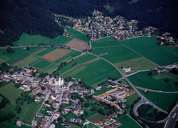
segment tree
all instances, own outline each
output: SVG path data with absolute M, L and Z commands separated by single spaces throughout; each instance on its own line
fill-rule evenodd
M 10 66 L 8 64 L 4 63 L 3 63 L 1 64 L 0 65 L 0 71 L 5 72 L 7 72 L 9 70 Z
M 30 49 L 30 47 L 27 46 L 26 49 L 28 52 Z
M 148 74 L 148 76 L 150 76 L 154 74 L 150 71 Z
M 17 113 L 20 113 L 22 109 L 21 108 L 19 105 L 16 105 L 16 109 L 15 107 Z
M 6 50 L 7 53 L 13 53 L 14 51 L 11 47 L 7 47 Z

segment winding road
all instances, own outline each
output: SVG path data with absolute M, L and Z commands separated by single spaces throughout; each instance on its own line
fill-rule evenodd
M 178 121 L 178 102 L 171 111 L 168 116 L 168 119 L 165 124 L 164 128 L 176 128 L 176 121 Z

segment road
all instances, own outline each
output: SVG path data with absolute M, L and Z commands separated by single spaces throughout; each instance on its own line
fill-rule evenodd
M 98 55 L 94 54 L 90 52 L 87 53 L 96 57 L 105 61 L 114 67 L 122 76 L 129 84 L 135 91 L 140 97 L 146 99 L 148 101 L 149 101 L 150 105 L 151 105 L 160 111 L 165 113 L 167 114 L 168 112 L 162 109 L 161 108 L 150 101 L 138 91 L 137 89 L 130 81 L 127 77 L 127 75 L 126 75 L 119 70 L 114 64 L 105 58 Z M 43 48 L 52 47 L 59 48 L 62 46 L 60 45 L 52 45 L 54 46 L 48 45 L 27 45 L 29 46 L 25 45 L 22 45 L 18 46 L 13 46 L 10 48 L 22 48 L 31 47 L 29 48 L 36 47 Z M 76 50 L 74 51 L 82 52 L 76 49 L 71 48 L 71 50 Z M 4 49 L 8 47 L 0 47 L 0 49 Z M 92 45 L 91 46 L 92 48 Z
M 140 116 L 138 111 L 139 107 L 143 106 L 141 105 L 150 104 L 144 99 L 140 99 L 135 105 L 134 103 L 133 111 L 134 115 L 142 120 L 146 120 L 145 119 Z M 163 123 L 167 120 L 167 116 L 165 119 L 157 120 L 158 121 L 147 120 L 146 121 L 150 123 Z
M 142 100 L 142 98 L 149 102 L 150 106 L 151 105 L 158 110 L 162 112 L 167 114 L 168 112 L 164 110 L 158 106 L 154 104 L 154 103 L 149 100 L 139 92 L 135 86 L 135 84 L 134 86 L 131 82 L 124 73 L 123 73 L 111 62 L 105 58 L 102 57 L 98 55 L 94 54 L 90 52 L 88 52 L 89 54 L 99 58 L 105 61 L 114 67 L 122 76 L 129 84 L 141 98 Z
M 146 99 L 149 103 L 151 105 L 155 108 L 162 112 L 167 113 L 165 114 L 169 113 L 158 106 L 153 103 L 154 102 L 149 101 L 146 97 L 141 94 L 135 86 L 136 85 L 133 85 L 129 79 L 127 77 L 127 75 L 126 75 L 122 72 L 111 62 L 105 58 L 98 55 L 94 54 L 90 52 L 87 53 L 96 57 L 105 61 L 114 67 L 122 76 L 129 84 L 135 91 L 140 97 Z M 18 46 L 13 46 L 10 48 L 22 48 L 31 47 L 29 48 L 36 47 L 43 48 L 52 47 L 59 48 L 62 46 L 60 45 L 52 45 L 54 46 L 48 45 L 27 45 L 29 46 L 25 45 L 22 45 Z M 74 51 L 82 52 L 76 49 L 71 48 L 71 50 L 76 50 Z M 4 49 L 8 47 L 0 47 L 0 49 Z M 92 45 L 90 44 L 91 46 L 89 47 L 92 47 Z
M 172 94 L 178 93 L 178 91 L 167 91 L 157 90 L 151 89 L 140 87 L 135 87 L 138 89 L 143 91 L 147 90 L 146 91 L 157 93 L 161 93 Z
M 175 106 L 171 111 L 168 116 L 168 119 L 165 124 L 164 128 L 176 128 L 176 121 L 178 121 L 178 104 L 175 105 Z
M 35 115 L 32 120 L 32 121 L 35 120 L 36 114 L 38 114 L 41 110 L 44 104 L 48 99 L 51 93 L 52 92 L 48 92 L 40 107 L 37 111 Z

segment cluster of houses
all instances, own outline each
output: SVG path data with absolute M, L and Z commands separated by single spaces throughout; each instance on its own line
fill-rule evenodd
M 33 118 L 31 126 L 33 127 L 46 128 L 55 128 L 56 124 L 59 118 L 66 114 L 73 113 L 77 118 L 71 118 L 68 122 L 75 124 L 84 124 L 83 120 L 80 118 L 84 111 L 82 107 L 81 102 L 78 98 L 72 98 L 72 94 L 76 94 L 81 97 L 90 96 L 94 93 L 94 89 L 87 89 L 81 85 L 80 81 L 73 79 L 66 81 L 61 77 L 51 76 L 53 75 L 47 75 L 44 77 L 37 76 L 38 72 L 35 68 L 24 68 L 16 70 L 12 70 L 9 72 L 0 72 L 0 81 L 13 82 L 20 85 L 19 88 L 26 92 L 31 92 L 33 96 L 35 102 L 41 103 L 41 105 L 34 118 Z M 102 94 L 97 96 L 93 96 L 94 99 L 109 105 L 118 109 L 118 114 L 123 114 L 126 107 L 125 103 L 127 97 L 134 94 L 133 90 L 126 86 L 116 86 L 116 81 L 111 80 L 108 82 L 113 84 L 113 89 Z M 101 127 L 114 128 L 112 127 L 118 126 L 122 125 L 118 121 L 114 120 L 111 116 L 95 123 L 97 125 Z M 23 124 L 23 121 L 17 119 L 17 125 L 20 126 Z M 68 104 L 68 107 L 60 108 L 64 104 Z M 45 108 L 45 112 L 41 109 Z
M 35 117 L 32 122 L 32 127 L 51 128 L 55 128 L 55 124 L 57 120 L 61 115 L 61 113 L 72 112 L 77 115 L 81 114 L 83 112 L 78 100 L 72 100 L 69 96 L 73 93 L 77 93 L 81 96 L 83 97 L 87 95 L 91 95 L 91 91 L 86 89 L 82 86 L 75 86 L 78 85 L 78 81 L 76 80 L 69 81 L 67 82 L 61 77 L 56 78 L 56 77 L 48 75 L 44 78 L 38 77 L 34 75 L 37 71 L 36 69 L 32 68 L 24 68 L 19 70 L 12 73 L 13 72 L 5 72 L 0 74 L 0 81 L 4 81 L 8 82 L 12 81 L 20 85 L 20 89 L 21 89 L 27 92 L 30 91 L 33 95 L 34 101 L 41 103 L 41 106 L 37 112 Z M 59 109 L 62 104 L 69 104 L 70 101 L 74 104 L 74 108 L 70 108 L 62 110 L 62 112 L 59 112 Z M 41 110 L 43 107 L 48 108 L 47 114 L 42 113 Z M 79 121 L 74 119 L 73 122 L 77 121 Z
M 177 44 L 176 40 L 171 34 L 167 32 L 163 33 L 160 33 L 158 29 L 152 26 L 147 26 L 142 29 L 138 29 L 138 21 L 136 20 L 129 20 L 119 15 L 115 17 L 104 16 L 103 13 L 95 9 L 92 15 L 93 16 L 89 16 L 86 18 L 74 18 L 56 14 L 54 16 L 55 22 L 59 24 L 61 27 L 61 25 L 66 26 L 70 26 L 74 28 L 79 31 L 86 33 L 91 39 L 91 40 L 95 40 L 99 39 L 103 37 L 107 37 L 108 36 L 118 40 L 120 40 L 137 37 L 145 35 L 149 37 L 152 35 L 157 35 L 158 40 L 160 41 L 160 45 L 172 45 L 178 47 Z M 64 35 L 66 34 L 65 32 Z
M 108 16 L 103 16 L 102 12 L 97 11 L 95 10 L 92 15 L 93 16 L 85 18 L 79 19 L 73 19 L 73 23 L 74 23 L 73 27 L 78 30 L 82 32 L 87 33 L 92 40 L 95 40 L 104 37 L 109 36 L 119 40 L 135 37 L 141 36 L 144 34 L 149 34 L 149 35 L 153 33 L 155 29 L 154 27 L 147 27 L 143 29 L 145 30 L 139 30 L 137 26 L 138 26 L 138 21 L 134 20 L 132 20 L 128 21 L 128 20 L 121 16 L 117 16 L 113 18 L 112 18 Z
M 153 73 L 159 74 L 162 73 L 166 72 L 170 72 L 177 75 L 178 73 L 178 63 L 173 64 L 164 66 L 158 66 L 157 68 L 153 69 Z
M 170 33 L 166 32 L 164 33 L 159 36 L 158 35 L 159 42 L 160 40 L 160 45 L 177 45 L 176 41 L 172 35 Z
M 97 96 L 93 96 L 95 99 L 101 102 L 103 102 L 117 109 L 119 114 L 123 114 L 125 112 L 126 104 L 125 105 L 126 101 L 126 98 L 129 96 L 133 95 L 135 92 L 131 89 L 125 86 L 117 86 L 117 87 L 102 94 Z
M 121 126 L 122 124 L 114 118 L 117 117 L 117 114 L 113 114 L 111 115 L 110 115 L 100 120 L 95 120 L 94 123 L 98 126 L 104 128 L 117 128 Z

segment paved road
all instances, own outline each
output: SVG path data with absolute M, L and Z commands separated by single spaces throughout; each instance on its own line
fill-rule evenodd
M 132 84 L 125 74 L 120 71 L 114 64 L 105 58 L 102 57 L 97 55 L 90 52 L 87 52 L 90 54 L 105 61 L 113 66 L 122 76 L 129 84 L 135 91 L 140 97 L 146 99 L 148 101 L 149 101 L 150 105 L 151 105 L 157 109 L 162 112 L 166 113 L 168 112 L 162 109 L 161 108 L 150 101 L 139 92 L 136 87 Z M 28 48 L 29 46 L 30 48 L 34 47 L 45 48 L 43 47 L 47 48 L 45 47 L 51 47 L 53 46 L 49 45 L 28 45 Z M 18 46 L 13 46 L 10 48 L 26 48 L 27 46 L 27 45 L 22 45 Z M 61 45 L 55 45 L 52 47 L 54 47 L 57 48 L 61 47 Z M 81 52 L 82 51 L 80 51 L 76 49 L 71 48 L 71 50 L 73 50 Z M 8 47 L 0 47 L 0 49 L 4 49 Z
M 168 119 L 165 124 L 164 128 L 176 128 L 176 122 L 178 119 L 178 104 L 176 104 L 176 105 L 169 114 Z
M 124 73 L 121 72 L 113 63 L 106 59 L 102 57 L 97 55 L 90 52 L 88 52 L 89 54 L 99 58 L 105 61 L 113 66 L 122 76 L 129 84 L 135 91 L 139 96 L 149 102 L 150 106 L 151 105 L 158 110 L 162 112 L 167 114 L 168 112 L 164 110 L 158 106 L 154 104 L 154 103 L 149 100 L 144 96 L 136 89 L 135 84 L 134 86 Z
M 142 120 L 146 120 L 145 119 L 140 116 L 138 111 L 139 107 L 141 107 L 143 105 L 148 104 L 149 106 L 149 102 L 144 99 L 140 99 L 135 105 L 134 103 L 133 111 L 134 115 Z M 167 120 L 167 116 L 165 119 L 157 120 L 158 121 L 147 120 L 146 121 L 150 123 L 163 123 Z
M 178 93 L 178 91 L 167 91 L 157 90 L 151 89 L 140 87 L 135 87 L 138 89 L 144 91 L 146 90 L 150 92 L 158 93 L 162 93 L 171 94 L 169 93 L 173 94 Z

